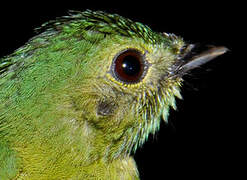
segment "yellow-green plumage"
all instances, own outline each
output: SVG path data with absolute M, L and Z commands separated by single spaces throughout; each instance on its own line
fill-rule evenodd
M 184 63 L 181 58 L 186 54 L 186 45 L 182 39 L 173 35 L 156 33 L 146 26 L 136 23 L 117 15 L 112 15 L 101 12 L 84 11 L 86 12 L 74 12 L 69 16 L 60 18 L 55 21 L 51 21 L 45 24 L 39 29 L 40 33 L 29 41 L 22 47 L 9 56 L 0 59 L 0 179 L 113 179 L 138 179 L 138 172 L 130 153 L 144 143 L 150 133 L 155 133 L 159 128 L 161 118 L 167 119 L 169 107 L 175 108 L 175 97 L 181 98 L 179 91 L 182 81 L 183 68 Z M 126 83 L 116 78 L 112 72 L 112 66 L 113 60 L 120 51 L 134 49 L 141 53 L 149 65 L 144 76 L 140 81 L 133 83 Z

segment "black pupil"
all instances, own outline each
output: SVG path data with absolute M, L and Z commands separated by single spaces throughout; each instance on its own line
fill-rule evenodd
M 127 75 L 129 76 L 133 76 L 137 75 L 140 71 L 141 69 L 141 65 L 137 57 L 130 55 L 128 55 L 124 57 L 122 63 L 123 72 Z

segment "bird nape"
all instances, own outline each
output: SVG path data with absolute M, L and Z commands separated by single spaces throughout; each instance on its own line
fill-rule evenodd
M 181 98 L 180 89 L 183 82 L 182 76 L 191 70 L 226 52 L 226 47 L 212 47 L 205 51 L 189 58 L 188 54 L 193 51 L 194 45 L 188 44 L 180 37 L 171 34 L 154 32 L 147 26 L 127 19 L 115 14 L 109 14 L 99 11 L 95 12 L 89 10 L 82 12 L 71 11 L 68 15 L 46 23 L 36 30 L 37 34 L 24 45 L 8 56 L 0 58 L 0 179 L 108 179 L 139 179 L 137 169 L 134 161 L 130 154 L 143 144 L 147 139 L 150 133 L 154 134 L 159 128 L 161 119 L 167 121 L 169 108 L 176 109 L 175 98 Z

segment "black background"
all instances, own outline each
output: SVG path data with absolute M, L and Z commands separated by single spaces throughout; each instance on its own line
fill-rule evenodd
M 83 10 L 87 9 L 96 10 L 102 10 L 111 13 L 116 13 L 133 20 L 141 22 L 150 26 L 153 30 L 175 34 L 181 36 L 189 43 L 199 43 L 211 45 L 223 45 L 231 49 L 228 53 L 201 67 L 201 68 L 194 70 L 188 75 L 184 77 L 185 83 L 182 89 L 182 93 L 184 100 L 177 100 L 178 111 L 170 111 L 169 124 L 162 123 L 160 131 L 155 136 L 151 136 L 146 144 L 138 150 L 134 157 L 135 157 L 142 180 L 153 179 L 176 179 L 177 177 L 203 179 L 222 178 L 226 177 L 237 180 L 245 165 L 241 165 L 244 161 L 243 147 L 246 141 L 243 135 L 245 130 L 243 123 L 246 118 L 240 115 L 241 111 L 241 106 L 244 107 L 240 102 L 244 97 L 244 80 L 240 81 L 240 77 L 244 77 L 239 69 L 243 64 L 243 59 L 237 57 L 236 51 L 237 51 L 235 39 L 241 40 L 243 36 L 239 31 L 242 27 L 240 19 L 243 13 L 238 5 L 228 2 L 201 1 L 196 3 L 187 3 L 164 1 L 157 2 L 153 1 L 132 2 L 122 1 L 113 3 L 83 2 L 58 2 L 54 3 L 41 1 L 31 1 L 23 5 L 10 2 L 6 4 L 1 4 L 0 21 L 0 56 L 7 55 L 22 45 L 36 33 L 32 30 L 45 22 L 56 17 L 66 15 L 68 10 Z

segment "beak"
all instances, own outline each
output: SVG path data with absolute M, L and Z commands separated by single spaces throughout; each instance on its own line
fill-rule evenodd
M 203 51 L 195 54 L 195 51 L 197 51 L 196 45 L 192 44 L 188 44 L 183 50 L 180 57 L 177 62 L 177 63 L 173 72 L 173 75 L 178 76 L 182 76 L 187 73 L 187 72 L 204 64 L 225 53 L 228 51 L 228 48 L 222 46 L 216 47 L 211 47 L 206 50 Z

